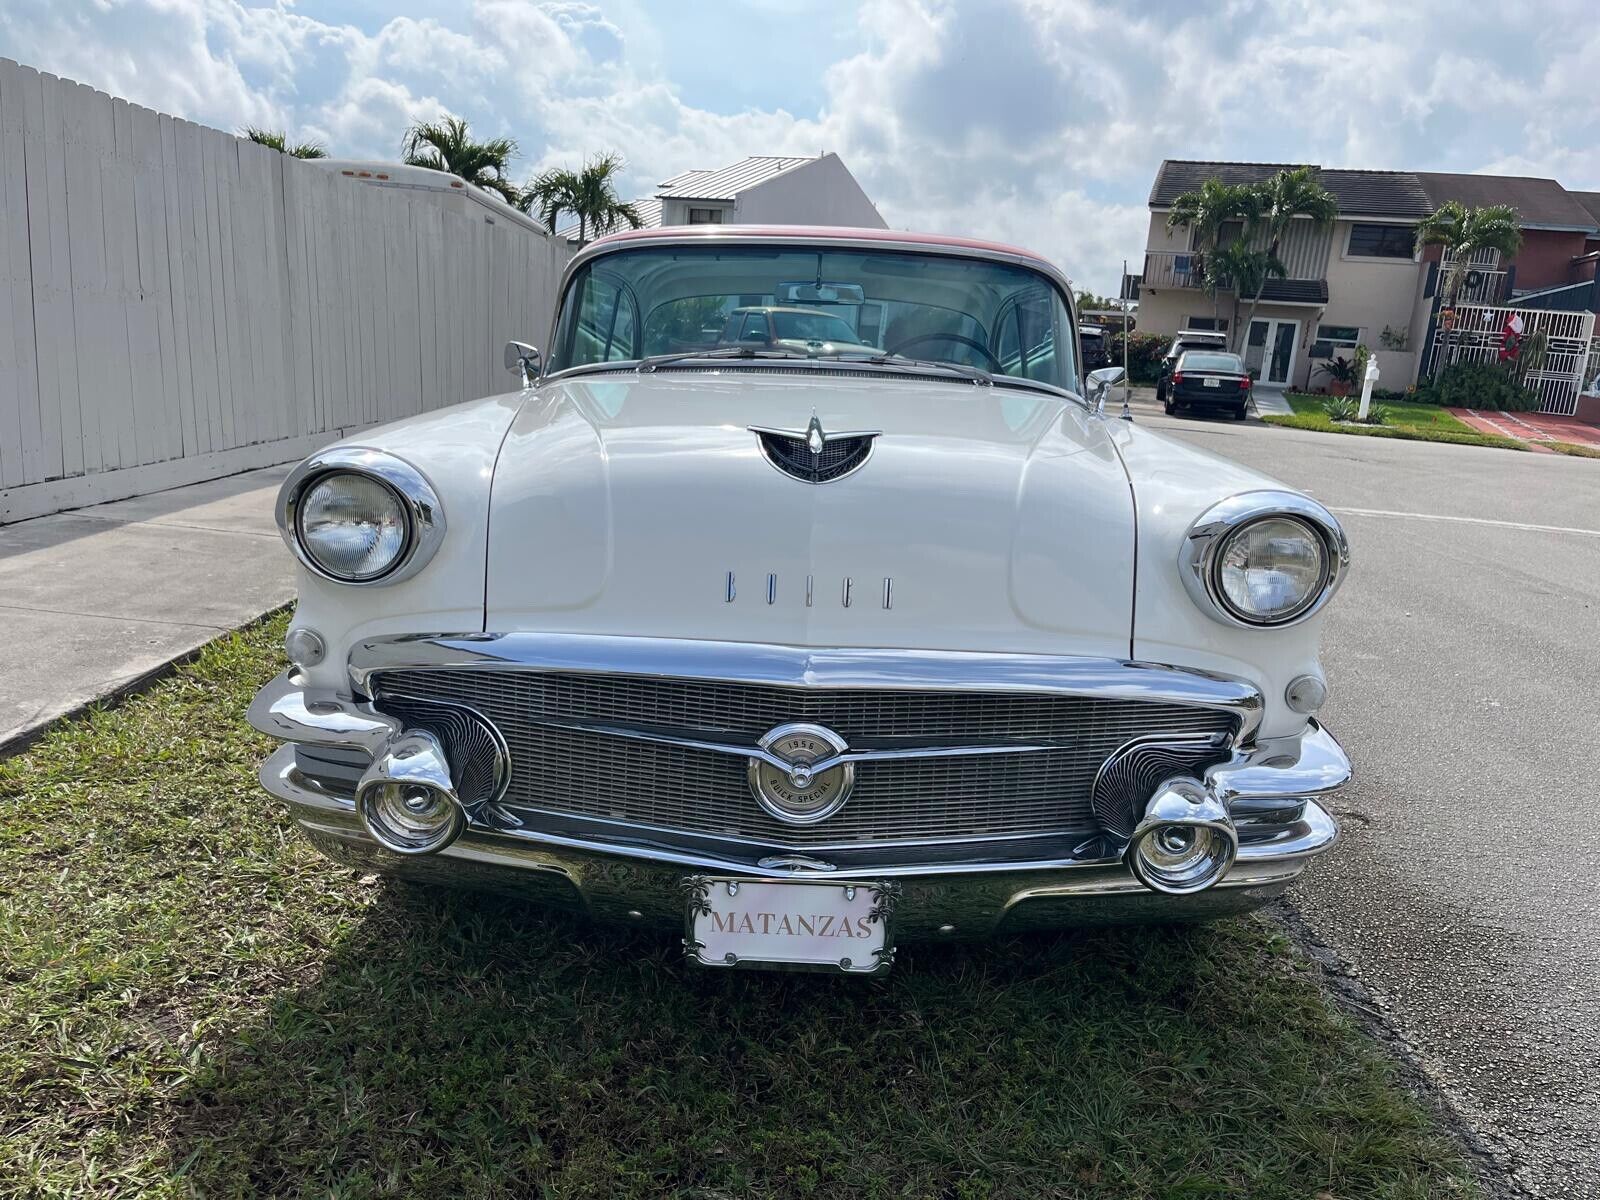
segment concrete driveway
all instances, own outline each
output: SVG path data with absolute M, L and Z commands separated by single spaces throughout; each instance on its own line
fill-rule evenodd
M 1358 778 L 1337 800 L 1346 841 L 1294 890 L 1294 905 L 1313 933 L 1349 965 L 1443 1091 L 1524 1189 L 1540 1197 L 1600 1200 L 1600 739 L 1595 721 L 1600 675 L 1600 460 L 1283 430 L 1258 423 L 1173 419 L 1136 400 L 1136 421 L 1263 470 L 1314 494 L 1342 517 L 1353 544 L 1353 572 L 1333 608 L 1324 652 L 1333 693 L 1324 718 L 1350 751 Z

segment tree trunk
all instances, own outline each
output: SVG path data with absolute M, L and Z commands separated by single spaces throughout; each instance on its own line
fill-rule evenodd
M 586 227 L 586 220 L 584 214 L 579 211 L 578 216 L 580 229 L 579 244 L 580 249 L 587 244 Z

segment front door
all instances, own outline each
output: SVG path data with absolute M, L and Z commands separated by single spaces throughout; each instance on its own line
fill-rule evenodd
M 1245 363 L 1253 379 L 1272 385 L 1289 385 L 1298 338 L 1298 322 L 1278 319 L 1256 319 L 1251 322 L 1244 354 Z

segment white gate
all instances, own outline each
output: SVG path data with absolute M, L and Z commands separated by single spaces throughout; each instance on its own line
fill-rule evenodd
M 1523 383 L 1540 397 L 1540 413 L 1574 415 L 1578 396 L 1585 385 L 1596 314 L 1585 311 L 1548 310 L 1467 304 L 1457 306 L 1454 329 L 1446 332 L 1441 321 L 1436 328 L 1430 358 L 1437 369 L 1459 361 L 1498 364 L 1507 321 L 1514 314 L 1524 321 L 1523 346 L 1535 332 L 1543 332 L 1547 340 L 1542 362 L 1523 376 Z

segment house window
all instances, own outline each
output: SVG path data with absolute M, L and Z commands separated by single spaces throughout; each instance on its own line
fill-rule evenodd
M 1226 332 L 1229 327 L 1229 318 L 1208 316 L 1185 316 L 1182 328 L 1192 330 L 1204 330 Z
M 1316 334 L 1308 355 L 1312 359 L 1325 359 L 1350 356 L 1360 342 L 1360 327 L 1318 324 Z
M 723 223 L 723 209 L 719 208 L 692 207 L 688 208 L 688 224 L 718 224 Z
M 1346 254 L 1352 257 L 1410 259 L 1414 258 L 1414 231 L 1412 226 L 1363 223 L 1354 223 L 1351 227 Z

